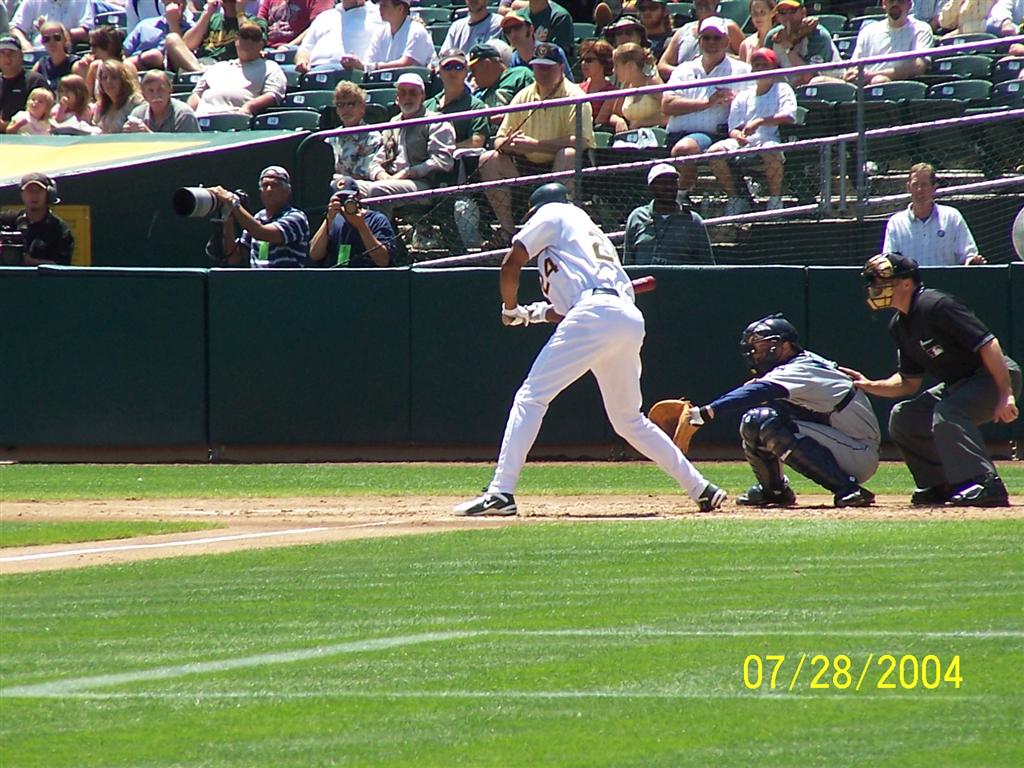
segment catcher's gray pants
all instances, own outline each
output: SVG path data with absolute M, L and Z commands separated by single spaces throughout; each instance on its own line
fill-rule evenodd
M 898 403 L 891 412 L 889 423 L 890 434 L 920 489 L 946 484 L 956 487 L 971 479 L 987 474 L 997 474 L 978 426 L 991 421 L 998 401 L 998 389 L 987 369 L 982 368 L 977 373 L 950 386 L 943 383 L 926 390 L 914 398 Z M 1020 367 L 1007 357 L 1012 389 L 1016 397 L 1020 395 L 1022 382 Z
M 830 450 L 840 468 L 846 473 L 855 477 L 858 483 L 864 483 L 876 473 L 879 462 L 879 447 L 877 443 L 857 439 L 829 426 L 814 422 L 793 420 L 798 429 L 796 437 L 808 437 Z

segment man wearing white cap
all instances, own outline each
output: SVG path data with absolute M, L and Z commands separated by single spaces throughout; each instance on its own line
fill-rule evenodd
M 369 173 L 372 181 L 357 181 L 361 197 L 367 197 L 414 192 L 437 186 L 454 167 L 455 132 L 450 122 L 441 122 L 402 127 L 401 122 L 429 114 L 424 107 L 425 87 L 421 77 L 413 73 L 407 73 L 400 76 L 397 82 L 396 102 L 400 111 L 391 121 L 394 127 L 382 132 L 382 143 L 370 164 Z
M 364 60 L 352 54 L 345 54 L 340 61 L 346 69 L 361 69 L 366 72 L 415 66 L 427 67 L 435 54 L 431 35 L 423 24 L 413 22 L 410 15 L 412 0 L 380 0 L 379 7 L 383 25 L 376 31 L 371 39 Z
M 677 202 L 677 173 L 674 166 L 663 162 L 650 169 L 647 179 L 653 200 L 633 210 L 627 220 L 623 245 L 623 264 L 655 265 L 676 264 L 715 264 L 711 243 L 704 221 L 697 212 Z
M 225 261 L 228 266 L 244 266 L 247 262 L 253 268 L 283 268 L 304 266 L 308 257 L 310 233 L 309 223 L 305 213 L 291 205 L 292 190 L 288 171 L 280 166 L 269 166 L 262 171 L 259 178 L 260 196 L 264 208 L 253 215 L 244 208 L 238 195 L 219 186 L 211 187 L 209 191 L 219 200 L 224 217 L 222 236 L 222 247 Z M 235 222 L 244 230 L 236 240 Z
M 670 117 L 667 127 L 668 135 L 667 143 L 674 158 L 704 153 L 714 142 L 726 138 L 730 104 L 737 93 L 748 87 L 750 83 L 736 83 L 726 86 L 699 86 L 663 92 L 662 112 Z M 701 21 L 699 31 L 700 57 L 677 66 L 669 79 L 669 84 L 684 84 L 702 80 L 742 75 L 751 72 L 748 64 L 726 56 L 729 44 L 727 23 L 719 17 L 713 16 Z M 697 164 L 688 163 L 679 166 L 679 188 L 685 196 L 696 182 Z

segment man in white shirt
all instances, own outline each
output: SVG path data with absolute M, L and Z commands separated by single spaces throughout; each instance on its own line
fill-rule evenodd
M 926 163 L 919 163 L 911 167 L 907 187 L 912 202 L 908 208 L 893 215 L 886 224 L 882 251 L 886 253 L 898 253 L 914 259 L 921 266 L 973 265 L 986 263 L 986 259 L 979 253 L 971 232 L 959 211 L 951 207 L 934 203 L 934 193 L 938 185 L 934 167 Z
M 443 44 L 439 50 L 459 49 L 468 54 L 475 45 L 484 43 L 501 35 L 501 15 L 497 13 L 491 13 L 488 4 L 488 0 L 465 0 L 469 12 L 467 16 L 454 22 L 449 29 Z
M 321 13 L 312 22 L 295 57 L 295 70 L 302 75 L 312 69 L 333 67 L 340 69 L 343 56 L 350 55 L 361 59 L 365 57 L 371 38 L 384 25 L 377 4 L 366 0 L 343 0 L 333 9 Z
M 380 0 L 379 5 L 383 25 L 373 34 L 364 58 L 347 53 L 340 59 L 345 69 L 360 69 L 368 73 L 377 70 L 416 66 L 427 67 L 435 54 L 432 38 L 424 25 L 413 21 L 410 15 L 412 0 Z
M 934 32 L 940 28 L 939 19 L 939 14 L 946 0 L 914 0 L 909 14 L 919 20 L 928 24 Z
M 986 25 L 987 31 L 1001 37 L 1011 36 L 1021 34 L 1020 29 L 1024 22 L 1024 0 L 997 0 L 990 10 Z
M 254 116 L 269 107 L 282 103 L 287 87 L 286 77 L 278 63 L 260 57 L 266 38 L 263 27 L 249 20 L 240 23 L 236 41 L 237 59 L 219 62 L 207 68 L 189 98 L 188 104 L 198 116 L 234 112 Z
M 671 147 L 671 156 L 676 157 L 703 153 L 716 141 L 726 138 L 730 104 L 737 93 L 750 84 L 736 83 L 728 86 L 700 86 L 664 92 L 662 98 L 662 112 L 669 116 L 667 145 Z M 750 72 L 749 64 L 726 56 L 729 47 L 728 26 L 722 18 L 711 16 L 701 22 L 699 32 L 700 58 L 677 65 L 669 80 L 669 84 L 681 84 L 701 80 L 746 74 Z M 697 166 L 693 162 L 679 165 L 679 189 L 685 196 L 696 182 Z
M 9 32 L 19 40 L 24 51 L 31 50 L 39 41 L 39 33 L 35 23 L 41 17 L 47 21 L 62 23 L 69 32 L 72 42 L 88 42 L 89 32 L 94 25 L 94 10 L 91 0 L 22 0 L 11 18 Z
M 912 0 L 882 0 L 882 7 L 885 11 L 887 18 L 864 25 L 858 35 L 852 60 L 927 49 L 933 47 L 934 37 L 930 25 L 909 15 Z M 911 79 L 926 73 L 929 63 L 924 57 L 872 64 L 865 67 L 866 86 L 897 80 Z M 845 79 L 850 82 L 856 82 L 859 76 L 857 66 L 846 70 Z

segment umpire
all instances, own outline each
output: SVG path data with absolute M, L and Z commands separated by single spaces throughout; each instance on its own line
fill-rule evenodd
M 873 310 L 892 308 L 897 310 L 889 326 L 898 347 L 898 370 L 886 379 L 870 380 L 857 371 L 844 369 L 854 380 L 856 388 L 876 396 L 896 398 L 917 394 L 926 373 L 941 382 L 913 398 L 896 404 L 890 415 L 890 433 L 917 484 L 910 503 L 921 506 L 992 507 L 1009 505 L 1008 493 L 987 452 L 978 426 L 990 421 L 1012 423 L 1019 415 L 1015 399 L 1021 393 L 1022 376 L 1018 364 L 1004 355 L 998 340 L 959 298 L 921 285 L 917 262 L 898 253 L 882 253 L 869 259 L 862 274 L 867 282 L 867 302 Z

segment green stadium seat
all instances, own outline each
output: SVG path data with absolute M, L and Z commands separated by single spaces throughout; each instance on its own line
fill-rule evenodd
M 927 76 L 931 81 L 921 79 L 931 85 L 956 79 L 989 79 L 992 63 L 989 57 L 981 55 L 962 54 L 955 56 L 934 60 L 930 71 Z
M 867 15 L 859 16 L 848 19 L 844 27 L 845 30 L 856 32 L 859 32 L 864 25 L 872 22 L 881 20 L 887 18 L 883 15 L 873 14 L 871 15 Z
M 933 85 L 928 89 L 927 98 L 942 99 L 951 99 L 964 102 L 966 107 L 982 106 L 989 100 L 992 84 L 986 80 L 969 79 L 967 80 L 959 80 Z
M 250 117 L 246 115 L 235 113 L 202 116 L 197 119 L 200 127 L 203 132 L 227 132 L 246 131 L 250 129 Z
M 612 139 L 612 134 L 604 131 L 596 131 L 594 135 L 596 147 L 601 148 L 606 148 L 610 147 Z
M 749 19 L 749 0 L 720 0 L 717 12 L 720 17 L 733 21 L 742 29 Z
M 970 43 L 981 42 L 989 40 L 997 40 L 997 36 L 987 33 L 970 33 L 957 35 L 950 37 L 939 38 L 936 42 L 938 46 L 945 46 L 962 45 Z
M 286 91 L 294 91 L 298 89 L 300 84 L 301 76 L 294 68 L 293 66 L 287 66 L 282 68 L 286 78 Z
M 597 36 L 595 24 L 584 22 L 576 22 L 573 24 L 574 32 L 574 40 L 577 44 L 582 40 L 595 38 Z
M 204 73 L 203 71 L 198 71 L 194 72 L 179 72 L 174 75 L 174 84 L 179 85 L 186 85 L 191 89 L 197 84 L 202 77 Z
M 927 85 L 916 81 L 893 81 L 865 88 L 865 101 L 887 100 L 897 102 L 907 102 L 911 100 L 925 98 L 927 93 Z
M 104 26 L 108 26 L 125 29 L 127 22 L 127 13 L 124 11 L 109 11 L 95 14 L 93 28 Z
M 401 67 L 387 70 L 378 70 L 364 75 L 362 81 L 362 87 L 368 91 L 379 88 L 393 88 L 395 83 L 402 74 L 410 73 L 417 74 L 423 79 L 429 95 L 430 87 L 433 79 L 433 75 L 430 69 L 425 67 Z
M 611 143 L 607 146 L 612 146 L 617 141 L 625 141 L 635 145 L 639 134 L 639 130 L 648 130 L 652 132 L 657 140 L 657 147 L 664 148 L 667 143 L 667 133 L 666 129 L 660 126 L 655 126 L 648 129 L 637 129 L 629 130 L 617 133 L 612 136 Z
M 378 124 L 387 122 L 390 118 L 390 109 L 384 105 L 368 102 L 366 106 L 366 110 L 364 118 L 368 124 Z
M 1000 61 L 995 63 L 991 71 L 991 81 L 994 83 L 1001 83 L 1010 80 L 1015 80 L 1019 78 L 1021 72 L 1024 67 L 1024 58 L 1016 58 Z
M 327 105 L 333 108 L 334 93 L 330 90 L 323 90 L 317 91 L 310 90 L 306 91 L 297 91 L 286 94 L 282 106 L 287 109 L 308 109 L 318 111 Z
M 693 3 L 689 2 L 673 2 L 667 4 L 667 8 L 673 23 L 673 27 L 679 27 L 695 18 L 695 13 Z
M 332 90 L 339 82 L 346 81 L 360 83 L 363 78 L 362 70 L 346 69 L 326 71 L 305 73 L 299 77 L 298 86 L 299 90 Z
M 843 60 L 848 60 L 852 57 L 856 44 L 856 36 L 848 36 L 846 37 L 836 37 L 833 41 Z
M 320 113 L 304 109 L 272 112 L 256 116 L 251 120 L 250 130 L 301 130 L 314 131 L 318 129 L 320 121 Z
M 294 63 L 297 48 L 292 47 L 279 50 L 275 50 L 265 57 L 281 65 L 289 65 Z
M 1016 109 L 1024 108 L 1024 80 L 1010 80 L 995 84 L 992 89 L 990 96 L 990 103 L 994 106 Z
M 446 7 L 442 8 L 436 7 L 422 7 L 422 5 L 413 12 L 413 16 L 418 16 L 424 23 L 428 25 L 440 23 L 448 24 L 451 20 L 451 10 Z
M 835 82 L 801 86 L 795 89 L 798 102 L 809 101 L 822 101 L 834 103 L 852 101 L 857 101 L 857 87 L 850 83 Z
M 438 53 L 440 53 L 440 48 L 447 36 L 449 25 L 429 25 L 427 29 L 431 34 L 434 46 Z
M 45 49 L 35 49 L 28 51 L 23 51 L 22 56 L 23 64 L 26 69 L 31 69 L 35 64 L 35 63 L 46 55 Z
M 845 16 L 838 14 L 821 14 L 817 16 L 820 26 L 824 27 L 830 34 L 834 35 L 844 29 L 847 19 Z

